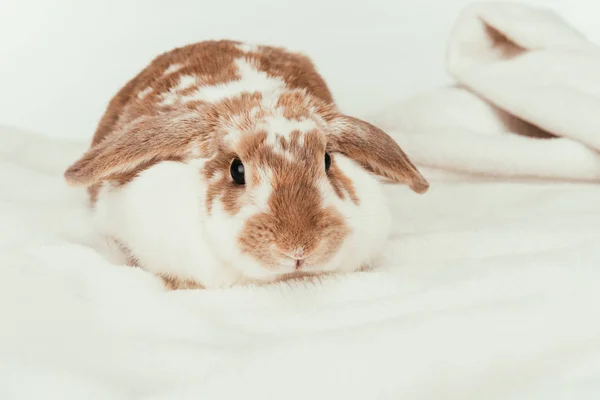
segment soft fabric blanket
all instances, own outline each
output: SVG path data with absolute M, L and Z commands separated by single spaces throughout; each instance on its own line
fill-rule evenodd
M 600 397 L 600 245 L 600 186 L 594 183 L 600 178 L 600 55 L 597 49 L 551 13 L 514 4 L 476 4 L 463 11 L 449 44 L 449 68 L 461 87 L 448 88 L 407 101 L 372 118 L 391 131 L 432 180 L 431 191 L 422 197 L 401 186 L 385 185 L 395 226 L 382 266 L 376 271 L 339 276 L 313 283 L 295 283 L 212 291 L 165 291 L 158 278 L 114 262 L 105 241 L 92 230 L 84 191 L 66 188 L 61 172 L 88 144 L 59 141 L 4 127 L 0 135 L 0 399 L 328 399 L 596 399 Z

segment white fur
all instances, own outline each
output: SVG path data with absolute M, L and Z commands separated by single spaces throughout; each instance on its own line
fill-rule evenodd
M 254 92 L 258 91 L 263 93 L 263 99 L 284 89 L 285 85 L 282 79 L 268 76 L 265 72 L 259 70 L 249 63 L 247 59 L 243 58 L 235 59 L 236 67 L 240 78 L 223 84 L 211 86 L 204 86 L 200 87 L 190 95 L 181 97 L 181 101 L 185 103 L 193 101 L 218 102 L 228 98 L 234 97 L 245 92 Z
M 278 139 L 278 135 L 274 134 L 270 134 L 267 138 L 268 143 L 272 146 L 274 153 L 280 156 L 282 156 L 291 161 L 294 161 L 295 157 L 291 154 L 291 152 L 284 149 L 283 145 Z
M 175 63 L 177 64 L 172 64 L 164 71 L 163 76 L 170 75 L 168 74 L 174 73 L 178 71 L 182 68 L 183 68 L 183 65 L 181 64 Z
M 249 170 L 250 173 L 254 173 L 258 174 L 260 182 L 259 186 L 254 190 L 252 191 L 251 196 L 253 202 L 257 207 L 256 211 L 261 212 L 268 212 L 267 202 L 270 196 L 273 192 L 273 189 L 271 183 L 273 179 L 273 174 L 270 169 L 260 168 L 255 167 Z
M 117 239 L 128 247 L 147 271 L 194 279 L 209 287 L 227 287 L 237 283 L 251 281 L 268 282 L 294 270 L 293 263 L 283 261 L 278 271 L 268 270 L 251 257 L 241 252 L 237 239 L 246 221 L 255 214 L 268 211 L 267 202 L 272 192 L 271 172 L 261 170 L 261 184 L 256 188 L 248 189 L 245 195 L 248 202 L 237 215 L 229 215 L 218 201 L 214 202 L 209 216 L 206 211 L 206 182 L 201 179 L 202 163 L 197 161 L 191 164 L 164 162 L 151 167 L 126 186 L 118 189 L 102 189 L 96 208 L 96 221 L 104 234 Z M 337 197 L 327 179 L 323 179 L 319 184 L 325 207 L 332 206 L 341 212 L 352 233 L 348 236 L 339 252 L 327 264 L 307 267 L 308 271 L 351 271 L 371 262 L 383 245 L 389 229 L 390 221 L 384 197 L 376 179 L 346 157 L 336 154 L 336 163 L 347 175 L 351 176 L 361 204 L 357 206 L 347 199 L 343 201 Z
M 233 146 L 240 140 L 243 133 L 239 126 L 243 123 L 243 118 L 238 115 L 234 115 L 236 116 L 231 116 L 227 118 L 227 120 L 223 123 L 223 127 L 226 133 L 225 141 L 231 146 Z
M 236 46 L 238 49 L 246 53 L 250 52 L 254 52 L 258 51 L 258 47 L 255 45 L 247 43 L 241 43 Z
M 213 221 L 207 221 L 205 209 L 205 186 L 201 184 L 197 166 L 170 162 L 163 162 L 145 171 L 136 179 L 125 187 L 117 190 L 105 189 L 100 193 L 95 212 L 95 219 L 99 228 L 109 237 L 114 237 L 127 246 L 138 259 L 143 268 L 151 272 L 195 279 L 208 284 L 213 287 L 228 286 L 235 282 L 237 274 L 230 273 L 230 268 L 217 257 L 227 247 L 227 243 L 211 242 L 206 230 L 225 229 L 232 227 L 215 225 Z M 210 248 L 215 245 L 220 246 L 222 251 L 215 251 Z
M 299 121 L 286 119 L 283 115 L 277 114 L 276 115 L 267 117 L 264 121 L 257 126 L 258 129 L 265 130 L 269 133 L 269 139 L 272 144 L 275 139 L 275 135 L 280 135 L 288 138 L 293 131 L 298 131 L 302 133 L 308 132 L 317 128 L 317 123 L 312 119 L 303 119 Z
M 174 105 L 180 96 L 171 88 L 168 92 L 163 93 L 160 95 L 161 99 L 160 103 L 158 103 L 162 106 L 167 106 Z
M 193 86 L 197 84 L 198 79 L 196 76 L 190 75 L 181 75 L 178 84 L 176 87 L 176 90 L 183 90 Z
M 267 131 L 267 141 L 278 154 L 284 156 L 289 159 L 293 159 L 293 155 L 284 150 L 280 142 L 280 137 L 289 142 L 291 134 L 296 131 L 302 134 L 315 130 L 319 127 L 318 118 L 314 117 L 299 120 L 291 120 L 287 119 L 280 113 L 274 113 L 274 115 L 267 115 L 261 120 L 259 120 L 253 128 L 254 132 L 263 131 Z M 245 117 L 237 115 L 228 118 L 223 127 L 227 131 L 226 140 L 229 145 L 234 146 L 241 138 L 245 134 L 240 127 L 243 123 Z M 297 143 L 302 146 L 304 143 L 304 138 L 301 134 Z M 250 119 L 255 112 L 253 108 L 248 116 Z
M 153 88 L 149 86 L 150 87 L 147 87 L 138 93 L 138 99 L 142 99 L 144 98 L 153 91 Z
M 197 84 L 198 78 L 192 75 L 181 75 L 177 85 L 171 87 L 168 91 L 161 94 L 161 99 L 160 105 L 171 105 L 175 104 L 180 101 L 181 97 L 180 92 Z
M 345 240 L 343 245 L 329 265 L 325 266 L 324 270 L 331 271 L 352 271 L 364 265 L 370 265 L 381 251 L 391 228 L 391 218 L 385 196 L 377 179 L 362 168 L 354 161 L 340 154 L 334 154 L 335 160 L 339 168 L 351 178 L 360 202 L 358 207 L 347 198 L 342 200 L 328 187 L 329 183 L 325 179 L 319 184 L 324 201 L 324 206 L 332 205 L 342 213 L 351 230 L 350 236 Z

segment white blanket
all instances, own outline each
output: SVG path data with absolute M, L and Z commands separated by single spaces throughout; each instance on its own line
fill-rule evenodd
M 594 111 L 600 95 L 600 56 L 597 50 L 553 15 L 519 5 L 490 3 L 471 6 L 463 13 L 450 40 L 449 69 L 464 88 L 449 88 L 408 101 L 373 118 L 389 128 L 433 182 L 430 192 L 422 197 L 401 186 L 385 186 L 394 215 L 394 230 L 384 265 L 378 271 L 337 277 L 312 284 L 288 284 L 217 291 L 164 291 L 159 281 L 145 272 L 111 263 L 103 241 L 90 228 L 84 192 L 66 188 L 61 177 L 63 168 L 83 150 L 87 143 L 69 143 L 4 128 L 0 132 L 0 399 L 360 399 L 598 399 L 600 395 L 600 245 L 600 185 L 600 159 L 594 149 L 600 149 L 600 114 Z M 494 45 L 486 35 L 495 30 L 520 45 L 518 58 L 510 45 Z M 540 133 L 514 115 L 564 138 L 542 139 L 504 132 Z M 474 96 L 474 91 L 504 112 Z

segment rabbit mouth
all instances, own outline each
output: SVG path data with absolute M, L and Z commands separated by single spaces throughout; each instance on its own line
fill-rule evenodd
M 273 284 L 284 282 L 289 282 L 291 283 L 296 281 L 309 282 L 316 282 L 329 275 L 332 273 L 321 271 L 308 271 L 300 269 L 293 272 L 288 273 L 280 275 L 275 281 L 271 282 Z

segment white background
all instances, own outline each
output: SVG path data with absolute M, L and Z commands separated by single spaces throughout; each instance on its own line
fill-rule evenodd
M 156 55 L 171 48 L 206 39 L 230 38 L 258 43 L 282 45 L 305 52 L 312 57 L 329 83 L 340 106 L 349 113 L 364 117 L 392 99 L 399 99 L 449 81 L 443 68 L 446 38 L 459 11 L 470 0 L 305 0 L 299 1 L 261 0 L 0 0 L 0 122 L 55 136 L 90 138 L 110 97 Z M 555 9 L 591 39 L 600 43 L 600 0 L 528 0 Z

